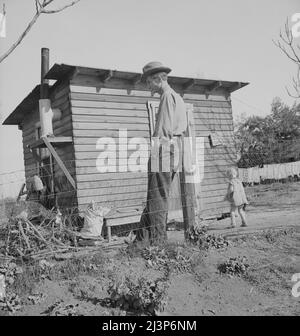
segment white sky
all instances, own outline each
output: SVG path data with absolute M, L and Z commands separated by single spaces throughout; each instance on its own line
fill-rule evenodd
M 288 96 L 285 90 L 296 70 L 295 66 L 274 46 L 272 39 L 276 39 L 287 18 L 300 11 L 300 0 L 211 0 L 207 1 L 195 0 L 111 0 L 107 1 L 91 0 L 82 0 L 79 4 L 60 13 L 51 15 L 42 15 L 22 43 L 0 66 L 0 119 L 5 119 L 40 80 L 40 49 L 47 46 L 50 50 L 50 67 L 54 62 L 140 72 L 145 63 L 154 60 L 160 61 L 173 68 L 172 75 L 197 76 L 208 78 L 238 81 L 249 81 L 250 85 L 233 94 L 233 110 L 235 117 L 241 113 L 265 115 L 270 112 L 270 105 L 273 98 L 277 95 L 290 104 L 294 101 Z M 7 14 L 7 38 L 0 38 L 0 54 L 6 51 L 24 29 L 35 12 L 34 0 L 0 0 L 0 11 L 5 1 Z M 21 139 L 21 133 L 16 126 L 0 126 L 0 173 L 23 169 L 23 157 Z M 53 6 L 60 6 L 68 1 L 55 0 Z

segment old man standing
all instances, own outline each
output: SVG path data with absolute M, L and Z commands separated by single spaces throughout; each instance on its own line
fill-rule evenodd
M 168 202 L 171 184 L 176 172 L 181 166 L 182 160 L 182 138 L 185 134 L 187 127 L 187 120 L 185 103 L 179 94 L 178 94 L 168 85 L 168 75 L 172 70 L 158 62 L 150 62 L 143 67 L 143 77 L 152 93 L 158 93 L 160 96 L 160 102 L 156 118 L 154 133 L 152 137 L 151 155 L 148 164 L 148 183 L 147 204 L 141 217 L 139 234 L 138 237 L 144 237 L 149 234 L 151 242 L 158 242 L 163 241 L 167 238 L 166 230 L 168 207 Z M 176 162 L 175 157 L 176 149 L 179 149 L 179 158 Z

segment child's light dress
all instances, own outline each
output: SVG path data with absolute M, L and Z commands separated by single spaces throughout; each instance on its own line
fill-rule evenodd
M 228 194 L 229 197 L 228 198 L 231 203 L 234 207 L 239 207 L 249 203 L 246 196 L 242 182 L 237 178 L 232 178 L 229 183 Z M 232 190 L 234 191 L 230 193 L 230 190 Z

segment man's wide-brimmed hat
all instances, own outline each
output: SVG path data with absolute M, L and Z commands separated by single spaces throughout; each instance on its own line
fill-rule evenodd
M 150 75 L 152 75 L 156 73 L 163 72 L 167 73 L 167 74 L 171 72 L 171 70 L 170 68 L 165 66 L 160 62 L 159 62 L 153 61 L 155 62 L 150 62 L 143 67 L 143 71 L 142 80 L 144 80 Z

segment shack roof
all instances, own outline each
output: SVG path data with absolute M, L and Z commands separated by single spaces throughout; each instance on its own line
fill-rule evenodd
M 58 81 L 50 88 L 50 94 L 60 82 L 69 79 L 74 80 L 76 77 L 81 76 L 86 79 L 86 78 L 95 79 L 95 81 L 91 80 L 85 80 L 84 83 L 88 86 L 93 86 L 96 81 L 100 84 L 101 87 L 112 88 L 124 88 L 128 90 L 147 90 L 146 86 L 141 80 L 141 73 L 114 70 L 62 64 L 54 64 L 44 78 Z M 209 94 L 219 88 L 223 89 L 230 93 L 250 84 L 246 82 L 238 82 L 187 77 L 168 76 L 168 80 L 171 86 L 177 91 L 181 93 Z M 3 125 L 16 125 L 20 124 L 26 115 L 28 113 L 37 107 L 40 93 L 40 85 L 37 85 L 23 100 L 6 119 L 3 123 Z

